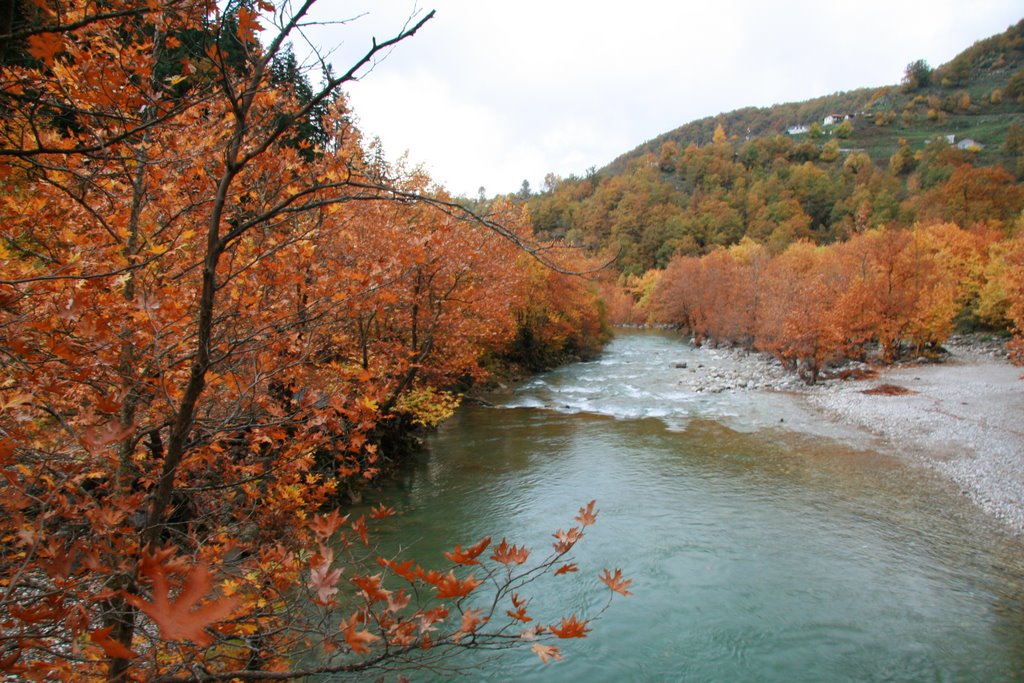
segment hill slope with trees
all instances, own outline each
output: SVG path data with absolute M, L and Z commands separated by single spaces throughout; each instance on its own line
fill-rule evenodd
M 745 109 L 693 122 L 656 138 L 584 177 L 548 178 L 544 192 L 527 199 L 537 234 L 561 238 L 614 262 L 619 286 L 608 289 L 612 316 L 620 321 L 669 323 L 689 328 L 699 337 L 771 350 L 788 362 L 805 367 L 811 381 L 830 359 L 863 355 L 867 345 L 876 345 L 886 359 L 897 358 L 905 345 L 922 350 L 939 345 L 956 324 L 1024 332 L 1020 234 L 1024 217 L 1024 20 L 1002 33 L 977 43 L 935 70 L 921 60 L 908 64 L 901 85 L 836 94 L 800 103 Z M 844 290 L 858 290 L 861 300 L 841 302 L 837 298 Z M 803 318 L 822 328 L 812 334 L 796 323 Z

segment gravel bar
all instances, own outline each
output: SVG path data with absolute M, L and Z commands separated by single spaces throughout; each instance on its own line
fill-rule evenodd
M 1003 343 L 975 335 L 950 339 L 939 361 L 920 360 L 883 368 L 869 379 L 825 379 L 814 386 L 806 386 L 769 356 L 732 349 L 708 349 L 708 358 L 729 358 L 731 369 L 706 368 L 689 380 L 688 388 L 696 393 L 751 390 L 791 396 L 800 410 L 792 415 L 803 419 L 786 419 L 787 428 L 810 433 L 823 433 L 900 458 L 907 462 L 933 468 L 957 484 L 963 493 L 1016 534 L 1024 536 L 1024 368 L 1009 364 Z M 868 365 L 852 363 L 845 370 L 868 371 Z
M 1001 520 L 1017 534 L 1024 534 L 1024 383 L 1022 369 L 1009 364 L 1002 353 L 967 345 L 950 344 L 944 362 L 906 365 L 886 369 L 871 380 L 829 382 L 817 389 L 805 392 L 806 402 L 834 421 L 869 432 L 882 440 L 891 454 L 934 468 L 950 478 L 962 491 L 986 511 Z M 894 395 L 863 393 L 886 384 L 905 389 L 910 392 Z

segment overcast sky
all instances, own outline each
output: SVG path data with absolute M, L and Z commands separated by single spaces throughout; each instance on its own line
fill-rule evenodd
M 396 34 L 410 18 L 436 9 L 436 16 L 347 91 L 364 135 L 379 136 L 390 160 L 406 153 L 453 193 L 475 196 L 481 186 L 489 196 L 518 190 L 524 178 L 538 191 L 546 174 L 581 175 L 652 138 L 688 122 L 739 108 L 803 100 L 839 91 L 898 83 L 907 64 L 920 58 L 937 67 L 977 41 L 1003 31 L 1024 17 L 1021 0 L 858 0 L 844 3 L 831 0 L 743 0 L 689 1 L 519 0 L 499 3 L 492 0 L 321 0 L 315 13 L 318 20 L 356 19 L 344 25 L 310 30 L 307 36 L 322 49 L 334 50 L 329 58 L 338 72 L 367 50 L 371 36 L 381 40 Z

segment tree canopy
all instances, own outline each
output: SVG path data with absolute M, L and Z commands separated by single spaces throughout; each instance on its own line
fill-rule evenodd
M 546 554 L 487 539 L 453 539 L 447 558 L 378 558 L 373 552 L 373 521 L 395 513 L 383 506 L 369 515 L 345 513 L 360 487 L 387 472 L 401 455 L 396 438 L 417 426 L 434 425 L 453 411 L 462 389 L 485 374 L 484 364 L 528 333 L 544 354 L 597 343 L 604 326 L 589 283 L 561 275 L 577 267 L 553 245 L 537 242 L 522 208 L 500 201 L 479 215 L 457 203 L 422 173 L 389 163 L 363 141 L 342 89 L 385 52 L 421 31 L 434 14 L 422 15 L 387 40 L 366 40 L 366 52 L 344 70 L 309 79 L 287 42 L 299 35 L 314 2 L 164 0 L 18 3 L 21 13 L 4 30 L 6 62 L 0 76 L 0 502 L 4 546 L 0 558 L 0 670 L 5 676 L 44 680 L 254 680 L 366 671 L 450 655 L 463 647 L 525 645 L 544 661 L 559 655 L 553 640 L 584 636 L 599 613 L 560 615 L 528 603 L 529 583 L 542 573 L 570 577 L 571 551 L 597 515 L 592 502 Z M 629 581 L 606 571 L 608 593 L 626 593 Z

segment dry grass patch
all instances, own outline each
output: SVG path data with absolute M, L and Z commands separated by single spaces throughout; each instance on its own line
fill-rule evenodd
M 882 384 L 870 389 L 863 390 L 862 393 L 869 395 L 885 395 L 892 396 L 899 395 L 916 394 L 917 392 L 901 386 L 892 384 Z

